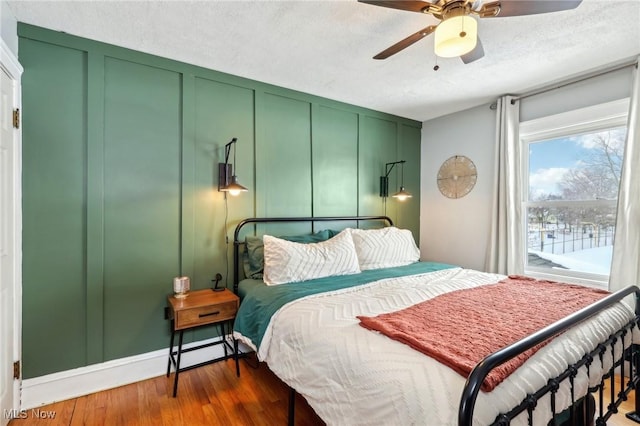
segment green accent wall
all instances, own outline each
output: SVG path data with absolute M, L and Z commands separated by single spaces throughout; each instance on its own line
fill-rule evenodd
M 166 302 L 159 297 L 147 297 L 163 287 L 158 285 L 180 271 L 181 137 L 181 74 L 171 71 L 108 57 L 104 61 L 104 129 L 103 156 L 104 226 L 103 323 L 104 359 L 111 359 L 143 352 L 164 338 L 164 329 L 157 327 L 158 316 Z
M 260 113 L 258 138 L 261 142 L 255 148 L 257 161 L 255 165 L 256 171 L 256 214 L 263 217 L 312 216 L 311 123 L 311 105 L 309 101 L 271 93 L 264 93 L 259 98 L 256 112 Z
M 314 112 L 312 153 L 313 209 L 314 216 L 333 216 L 354 215 L 358 214 L 358 114 L 354 112 L 322 105 L 317 105 Z
M 23 351 L 24 378 L 73 368 L 87 364 L 87 291 L 86 284 L 87 262 L 86 236 L 87 230 L 87 192 L 85 180 L 87 169 L 87 131 L 86 127 L 87 107 L 87 52 L 31 40 L 22 40 L 20 48 L 29 53 L 20 60 L 29 73 L 25 77 L 22 97 L 23 107 Z M 37 125 L 31 125 L 32 116 L 38 118 Z
M 419 242 L 420 122 L 206 69 L 25 24 L 19 24 L 19 56 L 23 69 L 23 376 L 31 378 L 168 347 L 170 329 L 163 313 L 174 276 L 188 275 L 194 289 L 207 287 L 215 273 L 221 273 L 230 288 L 232 281 L 232 235 L 238 221 L 250 216 L 330 216 L 388 214 L 399 227 L 411 229 Z M 403 204 L 389 198 L 385 204 L 378 194 L 385 163 L 405 159 L 404 184 L 414 197 Z M 236 136 L 235 173 L 250 192 L 227 198 L 217 190 L 217 164 L 224 161 L 225 144 Z M 204 328 L 185 334 L 186 342 L 215 336 L 214 329 Z M 400 168 L 390 174 L 390 193 L 400 186 Z M 310 231 L 306 225 L 286 231 Z

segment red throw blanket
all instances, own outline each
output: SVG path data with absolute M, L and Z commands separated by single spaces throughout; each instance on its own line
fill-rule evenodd
M 537 280 L 525 277 L 512 276 L 499 283 L 450 292 L 402 310 L 373 317 L 359 316 L 361 326 L 378 331 L 393 339 L 400 341 L 448 366 L 466 378 L 478 362 L 488 355 L 606 296 L 610 292 L 580 286 Z M 487 377 L 481 388 L 486 392 L 490 391 L 521 365 L 532 355 L 549 341 L 547 341 L 497 367 Z

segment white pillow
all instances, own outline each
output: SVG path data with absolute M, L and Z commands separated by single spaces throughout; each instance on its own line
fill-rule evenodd
M 332 238 L 323 242 L 306 244 L 293 242 L 267 235 L 263 235 L 264 249 L 264 273 L 263 280 L 268 285 L 274 285 L 302 281 L 329 276 L 351 274 L 360 272 L 358 261 L 353 241 L 349 232 L 345 230 Z
M 360 269 L 365 270 L 401 266 L 416 262 L 420 257 L 420 252 L 414 241 L 411 231 L 394 227 L 386 227 L 386 228 L 366 230 L 358 229 L 349 229 L 353 240 L 358 258 Z

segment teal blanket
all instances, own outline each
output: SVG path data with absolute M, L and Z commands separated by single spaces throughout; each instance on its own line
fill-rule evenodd
M 361 271 L 363 272 L 357 274 L 326 277 L 307 281 L 270 286 L 264 284 L 255 286 L 242 299 L 234 324 L 234 330 L 250 340 L 259 349 L 264 334 L 272 317 L 281 307 L 290 302 L 300 298 L 318 293 L 332 291 L 365 284 L 383 279 L 419 274 L 457 267 L 453 265 L 431 262 L 417 262 L 406 266 Z

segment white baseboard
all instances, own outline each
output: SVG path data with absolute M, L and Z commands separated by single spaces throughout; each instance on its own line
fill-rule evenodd
M 168 348 L 70 370 L 59 372 L 22 381 L 20 409 L 24 410 L 109 389 L 144 380 L 166 374 L 168 362 Z M 199 350 L 183 353 L 181 360 L 181 367 L 192 365 L 222 356 L 224 352 L 222 345 L 216 345 Z M 184 349 L 203 344 L 219 341 L 219 337 L 183 345 Z M 240 351 L 246 352 L 250 350 L 240 343 Z

